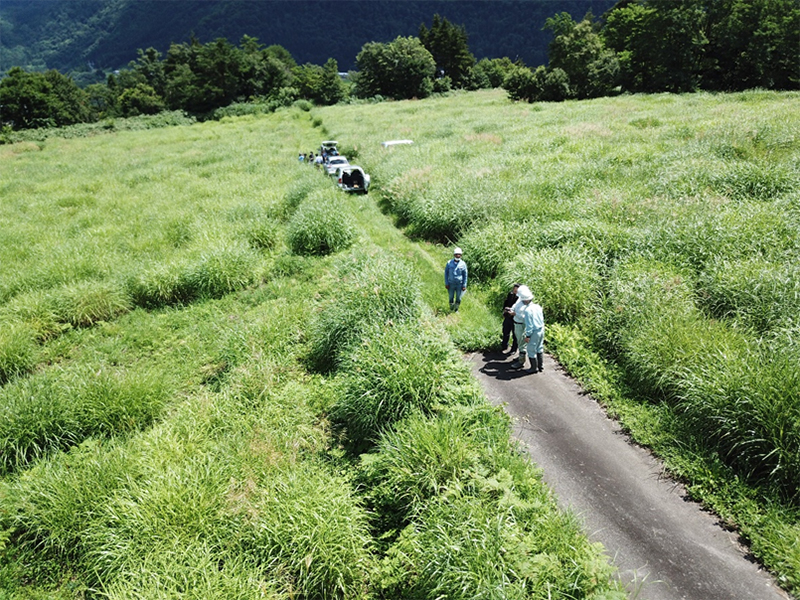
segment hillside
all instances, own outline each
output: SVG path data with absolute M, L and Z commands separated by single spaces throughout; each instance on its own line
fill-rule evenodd
M 273 0 L 251 1 L 243 0 L 221 1 L 187 0 L 172 2 L 148 0 L 4 0 L 0 5 L 0 73 L 14 66 L 57 69 L 63 72 L 93 68 L 108 70 L 124 67 L 136 57 L 136 50 L 153 46 L 164 53 L 172 42 L 187 42 L 193 33 L 203 43 L 222 37 L 236 44 L 244 34 L 255 37 L 265 44 L 279 44 L 288 49 L 299 63 L 323 64 L 331 56 L 337 60 L 341 70 L 351 69 L 363 44 L 372 41 L 387 42 L 399 35 L 417 35 L 421 23 L 429 24 L 435 12 L 455 23 L 464 25 L 469 35 L 470 48 L 476 58 L 508 56 L 534 66 L 546 63 L 550 33 L 541 31 L 545 19 L 565 10 L 579 19 L 590 10 L 598 16 L 615 4 L 612 0 L 521 0 L 473 1 L 372 1 L 340 0 L 336 2 Z

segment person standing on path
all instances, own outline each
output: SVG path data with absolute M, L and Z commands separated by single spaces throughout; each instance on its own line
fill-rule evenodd
M 503 305 L 503 316 L 502 337 L 501 348 L 504 353 L 508 349 L 509 339 L 512 338 L 512 342 L 510 354 L 514 354 L 517 350 L 518 346 L 518 339 L 514 327 L 514 317 L 511 313 L 512 308 L 518 300 L 517 291 L 521 284 L 514 283 L 510 292 L 507 295 Z
M 462 250 L 457 247 L 453 253 L 454 258 L 447 262 L 444 273 L 445 286 L 449 293 L 449 300 L 451 311 L 458 311 L 461 301 L 462 295 L 466 290 L 467 286 L 468 272 L 467 265 L 462 259 Z
M 532 299 L 527 305 L 524 315 L 525 337 L 523 341 L 527 346 L 527 351 L 531 358 L 531 372 L 543 372 L 543 350 L 544 328 L 544 320 L 542 307 L 539 304 L 533 303 Z
M 512 308 L 510 312 L 514 320 L 514 325 L 519 347 L 519 355 L 510 366 L 518 370 L 524 367 L 528 353 L 531 357 L 531 371 L 535 373 L 543 371 L 543 353 L 544 323 L 543 312 L 541 306 L 532 302 L 533 294 L 527 286 L 521 285 L 517 291 L 518 300 Z
M 527 359 L 527 344 L 525 341 L 525 332 L 524 313 L 533 296 L 529 288 L 525 285 L 521 285 L 516 292 L 518 299 L 511 309 L 508 314 L 512 317 L 514 325 L 514 334 L 518 342 L 519 354 L 515 360 L 510 364 L 511 368 L 518 369 L 523 367 Z

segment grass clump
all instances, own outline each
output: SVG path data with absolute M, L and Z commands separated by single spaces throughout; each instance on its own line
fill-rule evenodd
M 696 306 L 690 280 L 671 268 L 656 264 L 632 262 L 618 268 L 611 282 L 603 322 L 598 328 L 607 344 L 606 348 L 619 358 L 625 369 L 627 381 L 641 395 L 665 400 L 679 408 L 689 429 L 715 447 L 726 462 L 742 476 L 750 480 L 766 479 L 784 495 L 791 497 L 797 495 L 798 466 L 796 449 L 800 443 L 800 422 L 797 401 L 800 379 L 796 353 L 783 347 L 776 353 L 723 322 L 706 319 Z
M 168 387 L 160 375 L 152 372 L 103 369 L 99 371 L 78 368 L 67 371 L 50 371 L 39 376 L 15 382 L 1 390 L 0 449 L 0 470 L 5 473 L 15 471 L 55 450 L 71 447 L 90 437 L 106 437 L 125 434 L 150 425 L 160 414 L 168 399 Z
M 126 289 L 134 304 L 144 308 L 153 309 L 171 305 L 184 305 L 199 299 L 218 298 L 248 286 L 255 280 L 258 260 L 254 252 L 243 244 L 231 243 L 223 243 L 204 251 L 194 259 L 184 258 L 173 262 L 163 263 L 153 268 L 131 276 L 126 280 Z
M 580 249 L 564 246 L 564 247 L 525 251 L 504 266 L 500 281 L 508 290 L 515 281 L 529 286 L 534 295 L 534 301 L 543 307 L 546 320 L 567 323 L 577 322 L 589 315 L 598 302 L 601 280 L 597 264 L 588 253 Z
M 311 320 L 306 335 L 310 342 L 309 357 L 311 363 L 317 370 L 328 371 L 338 366 L 348 350 L 358 343 L 364 332 L 414 320 L 420 316 L 422 309 L 419 280 L 412 268 L 401 260 L 378 253 L 372 254 L 357 252 L 343 258 L 338 265 L 335 278 L 341 281 L 336 291 Z
M 36 362 L 38 354 L 38 345 L 36 341 L 36 331 L 29 325 L 20 323 L 0 322 L 0 384 L 4 384 L 9 381 L 32 370 Z
M 59 321 L 75 327 L 89 327 L 101 321 L 109 321 L 131 310 L 130 300 L 124 290 L 112 282 L 94 281 L 87 281 L 66 286 L 53 292 L 51 296 L 54 313 L 58 316 Z
M 358 444 L 375 442 L 381 433 L 413 413 L 431 414 L 440 406 L 477 399 L 480 395 L 472 384 L 469 369 L 439 332 L 417 321 L 394 325 L 387 324 L 365 333 L 340 364 L 342 390 L 340 400 L 331 408 L 331 418 L 345 426 L 349 440 Z
M 469 276 L 471 281 L 487 283 L 497 276 L 501 271 L 503 265 L 510 260 L 519 251 L 520 231 L 517 224 L 504 221 L 492 221 L 487 224 L 476 225 L 469 229 L 458 239 L 458 245 L 470 259 L 468 264 L 469 268 Z
M 303 473 L 293 470 L 273 474 L 269 481 L 264 481 L 257 492 L 248 494 L 246 511 L 241 514 L 245 530 L 239 540 L 244 553 L 266 567 L 277 570 L 283 580 L 284 594 L 306 597 L 352 598 L 360 597 L 373 569 L 372 542 L 367 525 L 367 513 L 356 501 L 346 481 L 326 468 L 306 463 Z
M 293 183 L 289 186 L 284 195 L 283 202 L 284 211 L 286 216 L 290 216 L 306 198 L 314 192 L 331 192 L 331 188 L 329 182 L 316 169 L 303 165 L 298 165 L 296 171 L 292 171 L 293 179 Z
M 795 266 L 754 257 L 749 259 L 731 260 L 720 258 L 711 262 L 698 278 L 698 292 L 701 304 L 714 318 L 726 319 L 753 329 L 762 334 L 796 324 L 800 311 L 800 269 Z
M 289 220 L 287 231 L 288 246 L 294 254 L 321 256 L 345 250 L 352 245 L 356 238 L 356 230 L 354 221 L 333 195 L 335 191 L 314 194 L 303 201 Z

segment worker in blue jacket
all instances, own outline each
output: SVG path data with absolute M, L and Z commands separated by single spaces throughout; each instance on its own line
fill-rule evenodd
M 453 259 L 447 262 L 444 273 L 445 286 L 449 293 L 449 300 L 451 311 L 458 311 L 460 305 L 463 292 L 465 292 L 467 287 L 468 271 L 466 263 L 462 259 L 462 250 L 457 247 L 453 253 Z

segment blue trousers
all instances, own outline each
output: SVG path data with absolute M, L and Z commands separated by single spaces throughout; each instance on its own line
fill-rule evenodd
M 450 306 L 452 310 L 457 311 L 460 305 L 461 299 L 463 292 L 462 287 L 457 284 L 451 284 L 448 289 L 449 295 L 449 300 Z

